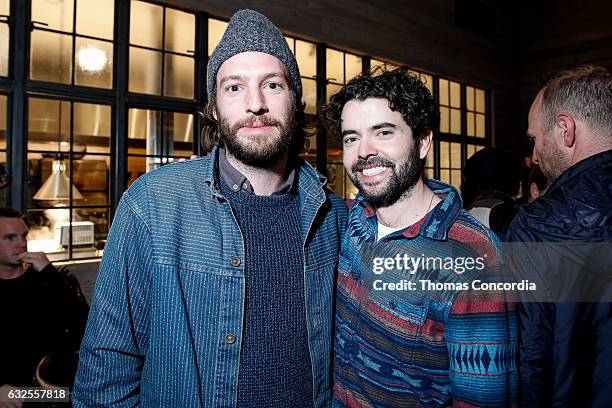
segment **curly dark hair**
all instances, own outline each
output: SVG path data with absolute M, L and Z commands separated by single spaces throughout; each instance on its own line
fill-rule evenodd
M 321 120 L 327 131 L 340 138 L 341 119 L 342 109 L 347 102 L 353 100 L 363 101 L 369 98 L 382 98 L 387 99 L 391 110 L 400 112 L 404 120 L 410 127 L 414 135 L 424 136 L 439 122 L 439 112 L 438 105 L 425 85 L 405 68 L 399 68 L 392 71 L 381 71 L 379 67 L 370 72 L 362 74 L 354 78 L 337 93 L 331 97 L 329 104 L 321 107 L 320 112 Z

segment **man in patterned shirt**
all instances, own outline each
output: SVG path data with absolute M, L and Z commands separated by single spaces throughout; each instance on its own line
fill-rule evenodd
M 442 182 L 422 178 L 422 163 L 431 148 L 433 127 L 438 119 L 438 106 L 423 83 L 402 69 L 375 76 L 365 75 L 355 78 L 336 94 L 322 111 L 327 128 L 341 137 L 344 151 L 343 163 L 348 174 L 359 192 L 350 211 L 348 228 L 342 242 L 337 292 L 334 387 L 334 407 L 484 406 L 489 407 L 516 406 L 518 383 L 516 364 L 517 335 L 515 305 L 507 301 L 504 292 L 480 291 L 471 286 L 475 279 L 485 279 L 477 269 L 465 274 L 448 264 L 423 268 L 418 271 L 458 286 L 446 286 L 454 290 L 431 292 L 433 296 L 418 298 L 424 276 L 398 273 L 400 259 L 447 259 L 448 254 L 466 254 L 480 260 L 488 272 L 499 267 L 499 242 L 495 235 L 463 210 L 461 197 L 455 188 Z M 382 263 L 371 253 L 390 255 Z

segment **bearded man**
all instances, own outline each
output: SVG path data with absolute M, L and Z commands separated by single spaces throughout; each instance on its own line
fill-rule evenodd
M 342 138 L 344 167 L 359 192 L 349 213 L 348 227 L 342 242 L 337 294 L 334 374 L 334 407 L 410 407 L 475 406 L 500 407 L 513 406 L 518 400 L 518 379 L 515 361 L 517 342 L 515 305 L 506 301 L 504 293 L 470 290 L 469 283 L 484 278 L 479 271 L 453 270 L 445 260 L 450 259 L 467 266 L 466 258 L 479 258 L 488 269 L 499 267 L 498 240 L 495 235 L 463 210 L 461 196 L 455 188 L 443 182 L 422 178 L 422 163 L 431 147 L 434 125 L 438 119 L 438 106 L 422 81 L 400 69 L 375 76 L 369 74 L 356 77 L 335 95 L 323 112 L 328 129 Z M 408 270 L 396 259 L 435 260 L 430 266 Z M 452 283 L 456 289 L 434 290 L 427 296 L 429 284 L 422 281 Z M 443 266 L 435 259 L 445 259 Z M 466 282 L 468 290 L 461 289 Z
M 74 406 L 139 405 L 161 407 L 322 407 L 331 404 L 331 350 L 334 278 L 338 263 L 339 243 L 346 224 L 346 207 L 344 202 L 324 189 L 325 179 L 297 156 L 301 141 L 300 120 L 303 116 L 302 91 L 297 63 L 280 31 L 266 17 L 249 9 L 235 13 L 208 63 L 207 90 L 210 103 L 206 110 L 218 124 L 218 140 L 210 155 L 193 161 L 171 164 L 140 177 L 123 196 L 114 221 L 100 269 L 82 349 L 75 389 Z

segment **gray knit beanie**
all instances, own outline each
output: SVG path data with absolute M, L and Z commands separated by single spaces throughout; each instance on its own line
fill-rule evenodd
M 292 84 L 296 94 L 296 104 L 301 104 L 302 89 L 299 71 L 296 60 L 283 35 L 275 25 L 266 17 L 256 11 L 245 9 L 237 12 L 233 15 L 221 40 L 213 52 L 208 63 L 207 78 L 207 90 L 209 101 L 216 91 L 216 77 L 219 69 L 226 60 L 238 54 L 250 51 L 263 52 L 278 58 L 284 65 L 289 73 Z

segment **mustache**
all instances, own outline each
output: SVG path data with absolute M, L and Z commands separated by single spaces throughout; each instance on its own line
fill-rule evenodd
M 356 172 L 361 171 L 365 168 L 370 167 L 388 167 L 394 169 L 396 165 L 391 161 L 387 159 L 380 157 L 375 157 L 365 160 L 360 158 L 351 168 L 352 172 Z
M 256 124 L 264 126 L 268 126 L 281 127 L 282 123 L 278 120 L 268 117 L 263 116 L 257 117 L 246 118 L 239 121 L 230 127 L 231 132 L 235 132 L 244 127 L 250 127 Z

